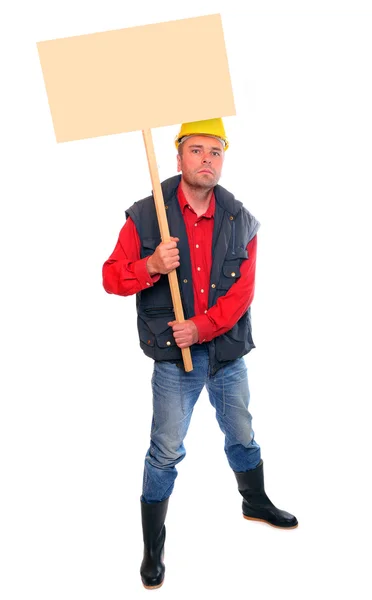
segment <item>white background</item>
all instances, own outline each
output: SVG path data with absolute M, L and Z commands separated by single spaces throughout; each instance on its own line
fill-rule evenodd
M 148 446 L 151 415 L 150 379 L 153 364 L 138 347 L 134 299 L 108 295 L 102 287 L 101 268 L 115 246 L 127 206 L 150 193 L 151 186 L 141 132 L 56 144 L 36 45 L 39 41 L 214 13 L 221 13 L 237 114 L 224 120 L 230 143 L 220 184 L 234 192 L 259 221 L 256 293 L 252 308 L 255 349 L 247 356 L 254 430 L 264 458 L 267 492 L 276 505 L 297 515 L 300 528 L 287 532 L 243 520 L 235 479 L 223 452 L 223 439 L 206 394 L 199 398 L 185 443 L 187 456 L 180 466 L 167 517 L 166 580 L 157 594 L 164 598 L 217 597 L 269 599 L 370 598 L 367 552 L 371 541 L 369 480 L 370 476 L 371 330 L 371 105 L 372 16 L 369 2 L 254 2 L 214 1 L 105 3 L 36 0 L 1 9 L 1 311 L 1 567 L 0 594 L 3 600 L 137 599 L 147 596 L 139 577 L 142 548 L 139 500 L 144 456 Z M 161 179 L 176 174 L 175 125 L 153 131 Z M 186 84 L 181 70 L 174 73 L 174 102 Z M 214 60 L 213 48 L 199 59 L 206 65 Z

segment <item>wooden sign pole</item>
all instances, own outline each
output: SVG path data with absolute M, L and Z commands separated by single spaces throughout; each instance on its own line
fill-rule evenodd
M 142 131 L 150 173 L 158 222 L 162 241 L 165 242 L 170 242 L 170 233 L 164 203 L 161 185 L 158 172 L 152 136 L 150 128 Z M 168 276 L 176 322 L 184 322 L 184 316 L 176 270 L 175 269 L 168 274 Z M 182 348 L 182 355 L 186 373 L 193 370 L 190 348 Z

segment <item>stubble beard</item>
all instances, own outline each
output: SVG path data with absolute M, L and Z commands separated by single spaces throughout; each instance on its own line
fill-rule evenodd
M 214 175 L 212 180 L 208 175 L 203 178 L 203 175 L 199 176 L 195 173 L 195 175 L 189 175 L 189 173 L 182 172 L 183 179 L 188 186 L 196 190 L 201 190 L 208 191 L 214 188 L 218 182 L 218 178 Z

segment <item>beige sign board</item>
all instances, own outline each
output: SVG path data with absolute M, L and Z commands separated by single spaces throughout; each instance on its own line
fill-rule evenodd
M 63 142 L 171 125 L 190 121 L 236 115 L 221 19 L 219 14 L 204 16 L 39 42 L 37 46 L 57 142 Z

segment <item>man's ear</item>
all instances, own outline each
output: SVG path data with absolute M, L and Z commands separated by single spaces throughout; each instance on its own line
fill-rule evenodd
M 181 158 L 179 154 L 177 154 L 177 171 L 178 173 L 182 171 L 181 164 Z

